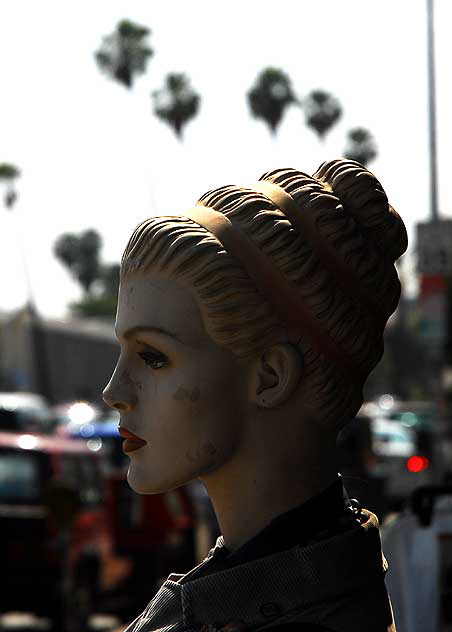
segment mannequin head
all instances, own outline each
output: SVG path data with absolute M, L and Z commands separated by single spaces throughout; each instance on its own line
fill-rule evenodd
M 406 230 L 375 177 L 356 162 L 341 160 L 324 163 L 312 177 L 289 168 L 266 173 L 251 189 L 229 186 L 206 193 L 197 204 L 226 216 L 242 236 L 235 254 L 199 218 L 199 212 L 151 218 L 137 226 L 123 254 L 116 334 L 121 344 L 121 357 L 104 395 L 106 402 L 121 412 L 121 424 L 147 441 L 148 445 L 132 454 L 129 480 L 136 491 L 160 492 L 227 466 L 240 451 L 272 449 L 290 469 L 289 452 L 299 445 L 306 461 L 324 446 L 331 447 L 340 428 L 356 414 L 361 404 L 364 381 L 383 355 L 383 328 L 398 304 L 400 285 L 394 263 L 407 247 Z M 265 274 L 256 279 L 249 269 L 247 256 L 254 268 L 276 273 L 268 287 Z M 156 331 L 142 332 L 143 326 L 170 330 L 178 339 Z M 313 458 L 311 468 L 319 467 L 319 458 Z M 293 465 L 301 461 L 295 450 Z M 126 331 L 139 328 L 127 338 Z

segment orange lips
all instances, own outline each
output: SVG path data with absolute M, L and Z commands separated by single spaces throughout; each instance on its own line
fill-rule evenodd
M 147 442 L 129 431 L 122 426 L 118 426 L 118 430 L 121 437 L 125 440 L 122 447 L 123 451 L 127 453 L 137 450 L 147 444 Z

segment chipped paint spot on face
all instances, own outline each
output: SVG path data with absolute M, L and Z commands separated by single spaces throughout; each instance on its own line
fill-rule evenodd
M 132 386 L 136 388 L 141 391 L 142 391 L 143 387 L 143 384 L 139 381 L 134 381 L 126 370 L 124 370 L 121 375 L 120 377 L 120 381 L 123 385 L 128 386 Z
M 196 463 L 197 461 L 198 460 L 196 454 L 195 456 L 191 450 L 187 450 L 185 454 L 185 455 L 187 459 L 190 463 Z
M 180 401 L 186 399 L 188 396 L 188 392 L 183 387 L 179 387 L 173 396 L 173 399 Z
M 217 449 L 212 442 L 207 442 L 202 444 L 195 450 L 187 450 L 185 454 L 187 460 L 191 462 L 191 463 L 204 462 L 206 455 L 213 457 L 217 454 Z
M 192 402 L 197 402 L 200 398 L 200 390 L 197 386 L 190 391 L 182 387 L 179 387 L 173 396 L 174 399 L 180 401 L 188 399 Z
M 207 442 L 203 447 L 205 452 L 211 456 L 213 456 L 217 454 L 217 450 L 215 446 L 210 442 Z

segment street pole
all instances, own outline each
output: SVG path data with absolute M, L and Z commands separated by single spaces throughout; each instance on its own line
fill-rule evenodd
M 428 100 L 429 138 L 430 195 L 430 212 L 432 224 L 436 224 L 440 231 L 445 222 L 441 222 L 440 226 L 438 202 L 437 144 L 436 105 L 435 49 L 434 0 L 427 0 L 427 46 Z M 442 275 L 443 295 L 442 299 L 444 328 L 443 339 L 439 347 L 437 361 L 439 381 L 438 388 L 440 401 L 442 406 L 446 406 L 446 400 L 450 398 L 450 387 L 446 387 L 446 377 L 450 372 L 452 344 L 452 279 L 447 266 Z M 425 281 L 424 277 L 421 282 Z
M 429 135 L 430 189 L 430 202 L 431 218 L 433 222 L 437 222 L 439 218 L 438 209 L 437 184 L 437 153 L 436 130 L 436 103 L 435 80 L 435 62 L 434 39 L 434 0 L 427 0 L 427 37 L 428 59 L 428 100 L 429 122 Z
M 29 321 L 28 323 L 30 339 L 30 354 L 32 359 L 33 375 L 33 388 L 35 389 L 49 401 L 53 402 L 53 395 L 50 374 L 48 352 L 45 333 L 42 320 L 37 309 L 34 297 L 23 244 L 23 235 L 19 223 L 19 219 L 13 208 L 17 195 L 12 198 L 8 198 L 13 201 L 5 204 L 7 210 L 13 213 L 13 222 L 17 235 L 15 241 L 18 245 L 20 253 L 27 290 L 26 309 Z

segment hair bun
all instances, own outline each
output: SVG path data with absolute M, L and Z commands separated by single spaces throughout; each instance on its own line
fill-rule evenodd
M 313 176 L 320 181 L 329 185 L 335 194 L 340 200 L 344 208 L 364 230 L 379 250 L 394 262 L 405 252 L 408 242 L 406 228 L 400 217 L 388 202 L 385 191 L 376 177 L 361 164 L 351 160 L 339 159 L 323 163 Z

